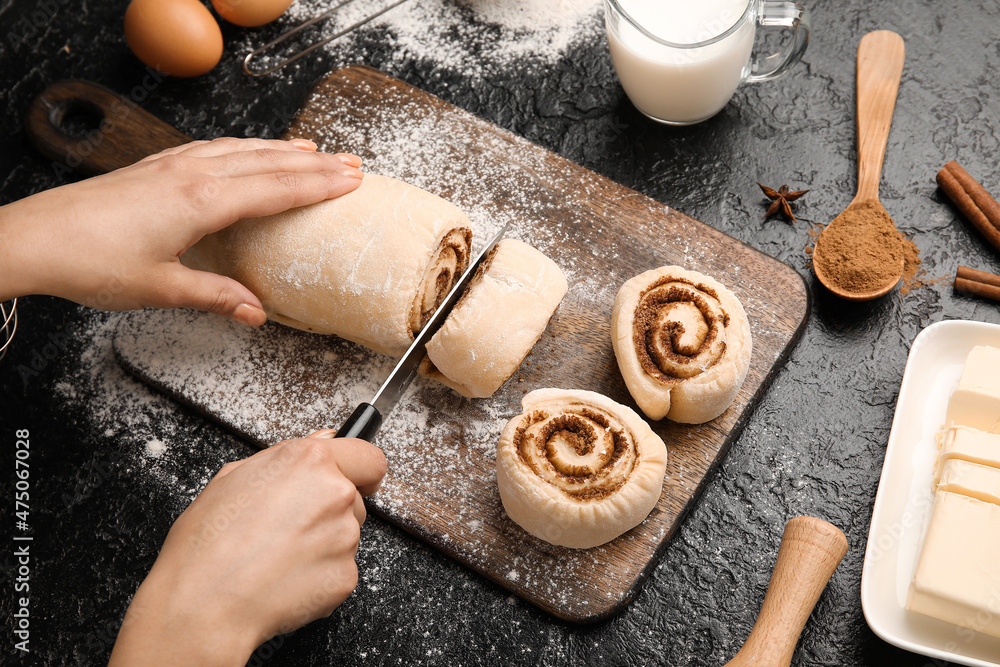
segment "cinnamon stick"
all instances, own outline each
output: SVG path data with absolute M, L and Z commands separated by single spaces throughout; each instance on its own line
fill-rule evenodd
M 956 275 L 954 286 L 957 291 L 1000 301 L 1000 276 L 990 273 L 959 265 Z
M 953 203 L 987 240 L 994 248 L 1000 251 L 1000 204 L 974 179 L 957 163 L 957 162 L 952 159 L 937 173 L 937 183 Z

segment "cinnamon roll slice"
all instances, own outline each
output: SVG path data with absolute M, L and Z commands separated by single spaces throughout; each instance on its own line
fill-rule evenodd
M 749 322 L 741 304 L 729 289 L 708 276 L 676 266 L 666 266 L 646 272 L 627 281 L 617 295 L 612 318 L 613 347 L 624 379 L 634 400 L 649 419 L 659 420 L 665 417 L 681 423 L 704 423 L 721 415 L 735 399 L 748 371 L 752 347 Z
M 515 372 L 542 334 L 567 291 L 567 280 L 556 263 L 528 244 L 514 239 L 503 239 L 480 267 L 440 330 L 427 343 L 427 354 L 420 369 L 423 374 L 438 380 L 467 397 L 489 397 Z
M 461 210 L 435 195 L 395 179 L 367 173 L 358 189 L 346 195 L 272 216 L 242 220 L 201 240 L 180 258 L 192 268 L 223 274 L 240 281 L 258 296 L 270 318 L 296 328 L 326 334 L 334 334 L 394 357 L 402 354 L 468 264 L 471 239 L 471 222 Z
M 522 413 L 507 424 L 500 437 L 497 458 L 497 481 L 502 502 L 509 517 L 529 533 L 552 544 L 580 549 L 590 548 L 610 541 L 641 523 L 658 502 L 663 484 L 667 455 L 665 444 L 633 410 L 595 392 L 579 390 L 541 389 L 530 392 L 522 400 Z

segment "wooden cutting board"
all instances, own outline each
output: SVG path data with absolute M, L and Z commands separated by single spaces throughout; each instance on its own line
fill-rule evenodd
M 802 331 L 810 299 L 802 277 L 788 266 L 704 224 L 550 152 L 409 85 L 365 66 L 338 70 L 314 89 L 284 135 L 312 138 L 326 151 L 351 151 L 363 157 L 367 171 L 402 178 L 454 202 L 471 216 L 477 248 L 508 219 L 514 221 L 509 235 L 527 241 L 554 259 L 568 275 L 570 290 L 548 329 L 520 370 L 492 399 L 467 400 L 431 381 L 418 377 L 376 439 L 386 451 L 390 467 L 381 492 L 370 500 L 370 509 L 553 615 L 575 622 L 595 622 L 621 609 L 634 595 L 732 443 Z M 611 309 L 618 287 L 633 275 L 670 263 L 707 273 L 733 289 L 746 308 L 754 337 L 750 371 L 733 407 L 707 425 L 652 424 L 668 446 L 667 475 L 659 503 L 643 524 L 607 545 L 584 551 L 555 547 L 529 536 L 505 516 L 495 484 L 494 455 L 497 437 L 505 422 L 520 411 L 519 398 L 529 390 L 548 386 L 591 389 L 635 408 L 617 368 L 610 340 Z M 254 331 L 210 315 L 185 311 L 143 311 L 123 317 L 114 343 L 121 362 L 140 378 L 229 427 L 258 447 L 340 424 L 360 400 L 367 400 L 391 369 L 392 360 L 336 338 L 311 335 L 271 324 Z M 44 92 L 28 117 L 33 142 L 47 155 L 93 173 L 113 169 L 186 138 L 133 105 L 113 110 L 114 94 L 81 82 L 65 82 Z M 107 140 L 84 150 L 54 127 L 60 110 L 75 104 L 98 108 L 116 123 Z

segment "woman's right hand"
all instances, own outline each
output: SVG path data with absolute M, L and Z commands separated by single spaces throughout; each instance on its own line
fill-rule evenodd
M 279 633 L 285 633 L 330 613 L 348 597 L 358 582 L 355 558 L 366 510 L 361 498 L 377 491 L 387 466 L 382 451 L 362 439 L 331 439 L 331 432 L 320 432 L 306 439 L 285 441 L 246 459 L 225 465 L 174 524 L 150 573 L 139 588 L 127 612 L 111 660 L 111 665 L 147 664 L 245 664 L 257 646 Z

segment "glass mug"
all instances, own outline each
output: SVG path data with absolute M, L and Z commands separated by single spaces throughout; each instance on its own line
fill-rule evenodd
M 671 125 L 688 125 L 703 121 L 715 115 L 725 106 L 741 83 L 768 81 L 783 75 L 801 58 L 808 44 L 810 28 L 808 11 L 798 3 L 783 0 L 604 0 L 606 29 L 612 61 L 626 94 L 641 113 L 658 122 Z M 750 59 L 757 24 L 793 28 L 793 35 L 782 51 L 762 58 Z

